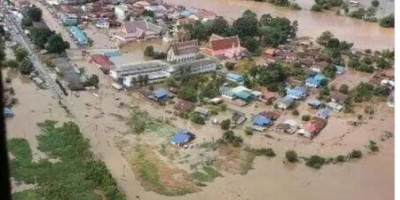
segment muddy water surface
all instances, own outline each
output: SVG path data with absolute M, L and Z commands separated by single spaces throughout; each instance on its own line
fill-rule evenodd
M 385 49 L 387 48 L 391 49 L 394 48 L 394 29 L 383 28 L 377 23 L 372 23 L 343 16 L 337 16 L 335 12 L 330 12 L 316 13 L 308 10 L 313 4 L 313 0 L 301 0 L 297 2 L 305 9 L 299 11 L 289 10 L 288 8 L 278 7 L 268 3 L 262 2 L 245 1 L 239 0 L 163 0 L 167 3 L 178 5 L 182 5 L 188 8 L 201 8 L 211 10 L 229 20 L 233 20 L 240 16 L 245 10 L 249 9 L 255 12 L 260 16 L 268 12 L 274 16 L 286 17 L 292 20 L 297 20 L 299 23 L 299 36 L 307 36 L 316 37 L 326 30 L 333 32 L 338 37 L 341 39 L 353 42 L 356 48 Z

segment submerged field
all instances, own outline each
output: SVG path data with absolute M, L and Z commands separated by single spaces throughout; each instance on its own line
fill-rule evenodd
M 20 192 L 13 194 L 14 199 L 78 199 L 111 199 L 120 200 L 125 199 L 125 196 L 119 192 L 115 181 L 102 161 L 95 159 L 89 148 L 88 142 L 81 134 L 78 126 L 72 122 L 65 123 L 60 127 L 56 127 L 56 122 L 50 121 L 46 121 L 39 125 L 43 131 L 43 135 L 38 136 L 38 140 L 39 144 L 38 149 L 48 155 L 49 159 L 43 159 L 37 162 L 32 162 L 32 151 L 27 140 L 20 138 L 13 138 L 8 141 L 9 150 L 13 158 L 11 161 L 11 175 L 17 184 L 34 184 L 33 189 Z

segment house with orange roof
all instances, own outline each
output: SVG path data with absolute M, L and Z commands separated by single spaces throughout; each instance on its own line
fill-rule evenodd
M 241 46 L 239 37 L 238 36 L 224 37 L 214 34 L 212 34 L 209 41 L 206 45 L 206 46 L 200 49 L 200 52 L 204 55 L 214 57 L 223 58 L 225 57 L 230 59 L 235 58 L 242 56 L 245 51 L 248 51 L 243 47 Z

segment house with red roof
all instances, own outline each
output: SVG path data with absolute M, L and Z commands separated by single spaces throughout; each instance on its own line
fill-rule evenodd
M 215 12 L 214 14 L 214 12 L 203 9 L 199 9 L 199 10 L 190 16 L 188 17 L 196 20 L 200 20 L 204 22 L 210 20 L 214 20 L 217 16 Z
M 239 37 L 236 35 L 237 36 L 228 37 L 224 37 L 214 34 L 212 34 L 209 41 L 204 48 L 200 48 L 200 52 L 205 55 L 208 56 L 223 58 L 225 57 L 230 59 L 239 57 L 246 51 L 248 51 L 243 47 L 241 46 Z
M 108 57 L 102 54 L 95 54 L 91 56 L 91 61 L 104 72 L 108 72 L 114 64 L 114 63 L 110 61 Z
M 319 117 L 313 117 L 310 122 L 306 124 L 303 128 L 299 130 L 298 134 L 309 138 L 313 138 L 326 126 L 327 122 L 326 120 Z

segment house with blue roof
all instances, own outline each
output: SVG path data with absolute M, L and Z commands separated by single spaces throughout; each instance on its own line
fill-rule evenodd
M 305 98 L 308 94 L 308 89 L 305 87 L 298 86 L 294 88 L 287 91 L 287 97 L 289 97 L 295 100 L 297 100 Z
M 153 91 L 153 95 L 157 101 L 164 101 L 168 100 L 169 96 L 169 95 L 168 91 L 164 88 L 159 88 Z
M 173 137 L 171 140 L 171 144 L 176 145 L 183 145 L 189 142 L 195 137 L 192 136 L 194 135 L 189 132 L 185 130 L 179 130 Z
M 4 108 L 3 110 L 3 114 L 5 118 L 10 118 L 14 116 L 14 114 L 12 110 L 8 108 Z
M 239 99 L 245 102 L 248 102 L 252 100 L 254 96 L 253 91 L 243 86 L 237 86 L 239 87 L 231 88 L 223 88 L 222 91 L 222 97 L 226 98 L 230 100 L 237 99 Z
M 326 108 L 322 108 L 324 109 L 319 109 L 317 112 L 317 116 L 320 118 L 325 119 L 325 120 L 329 118 L 330 114 L 330 109 Z
M 75 26 L 71 26 L 69 29 L 70 34 L 72 35 L 79 45 L 84 45 L 88 44 L 88 39 L 86 35 L 79 27 Z
M 95 26 L 98 28 L 108 28 L 110 27 L 110 23 L 107 19 L 101 18 L 97 20 Z
M 322 85 L 323 81 L 325 81 L 327 79 L 324 75 L 320 74 L 316 74 L 316 75 L 308 77 L 305 81 L 305 85 L 309 87 L 316 88 L 320 87 Z
M 244 84 L 244 78 L 241 74 L 233 73 L 229 73 L 226 75 L 226 79 L 237 84 L 242 85 Z
M 270 125 L 271 125 L 272 121 L 272 119 L 261 115 L 257 115 L 253 120 L 253 125 L 257 126 L 266 127 Z
M 313 101 L 309 101 L 308 104 L 309 106 L 315 109 L 317 109 L 321 107 L 322 106 L 322 102 L 317 100 L 311 100 Z

